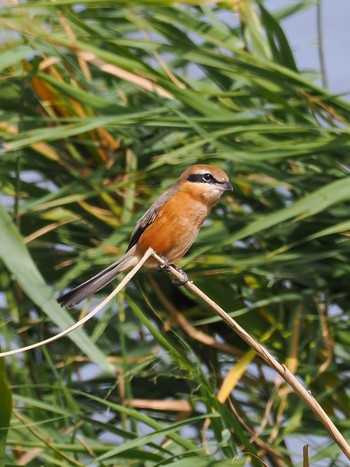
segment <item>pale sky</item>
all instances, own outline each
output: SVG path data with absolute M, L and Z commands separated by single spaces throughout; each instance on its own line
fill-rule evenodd
M 348 95 L 347 98 L 350 99 L 350 62 L 349 58 L 350 50 L 350 0 L 321 0 L 322 21 L 324 56 L 329 86 L 329 90 L 334 93 L 344 93 Z M 317 45 L 317 18 L 316 5 L 298 13 L 281 23 L 294 52 L 298 67 L 302 70 L 308 69 L 319 70 L 319 59 Z M 284 7 L 294 3 L 294 0 L 265 0 L 265 6 L 270 12 Z

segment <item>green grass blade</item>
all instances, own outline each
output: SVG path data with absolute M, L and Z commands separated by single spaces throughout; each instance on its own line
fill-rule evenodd
M 3 358 L 0 358 L 0 467 L 5 467 L 6 463 L 5 460 L 5 456 L 6 440 L 10 424 L 12 409 L 12 393 L 6 374 L 5 362 Z
M 52 292 L 45 282 L 33 261 L 19 233 L 8 214 L 2 205 L 0 205 L 0 256 L 8 269 L 14 276 L 24 291 L 38 307 L 44 311 L 50 319 L 62 329 L 66 329 L 74 323 L 68 312 L 59 306 L 52 296 Z M 86 335 L 83 330 L 77 330 L 69 334 L 70 339 L 87 355 L 98 365 L 104 370 L 108 372 L 113 372 L 113 366 L 108 362 L 106 357 L 99 349 Z

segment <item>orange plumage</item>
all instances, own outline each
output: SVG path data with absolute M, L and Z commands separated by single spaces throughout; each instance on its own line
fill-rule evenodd
M 58 302 L 63 306 L 69 308 L 80 302 L 93 293 L 99 290 L 110 282 L 120 273 L 135 266 L 150 246 L 157 254 L 165 257 L 171 264 L 184 256 L 193 243 L 203 223 L 208 217 L 213 206 L 220 198 L 224 191 L 232 190 L 227 174 L 219 168 L 208 165 L 196 165 L 187 169 L 179 178 L 176 183 L 166 190 L 151 206 L 139 220 L 133 233 L 126 253 L 114 263 L 95 276 L 58 298 Z M 158 262 L 150 257 L 144 265 L 148 267 L 157 267 Z

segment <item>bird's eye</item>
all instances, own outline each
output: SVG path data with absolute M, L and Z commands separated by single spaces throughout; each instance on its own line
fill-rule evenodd
M 209 182 L 213 181 L 214 177 L 209 173 L 204 173 L 202 177 L 203 181 L 208 182 Z

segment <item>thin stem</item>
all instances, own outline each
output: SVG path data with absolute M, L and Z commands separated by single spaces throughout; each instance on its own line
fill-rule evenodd
M 317 19 L 317 30 L 318 48 L 318 52 L 320 65 L 321 75 L 321 80 L 323 88 L 328 89 L 328 81 L 325 61 L 324 54 L 323 31 L 322 20 L 322 0 L 318 0 L 316 5 Z
M 113 291 L 112 293 L 90 312 L 80 320 L 75 323 L 71 326 L 63 331 L 47 339 L 33 344 L 28 346 L 16 349 L 3 352 L 0 353 L 0 358 L 16 354 L 37 348 L 50 343 L 63 337 L 81 326 L 90 319 L 94 316 L 122 290 L 152 254 L 153 250 L 149 249 L 141 259 L 137 265 L 132 269 L 118 285 Z
M 316 400 L 308 389 L 303 386 L 289 369 L 285 365 L 281 364 L 257 341 L 252 337 L 226 312 L 197 287 L 193 283 L 189 281 L 184 286 L 209 306 L 216 314 L 222 318 L 226 325 L 230 328 L 248 344 L 266 363 L 270 367 L 278 373 L 291 387 L 294 391 L 306 404 L 315 414 L 325 427 L 327 431 L 347 457 L 350 459 L 350 446 L 337 428 L 320 405 Z M 177 279 L 182 279 L 182 274 L 170 265 L 169 270 Z M 160 264 L 165 264 L 163 259 L 155 253 L 152 254 Z

